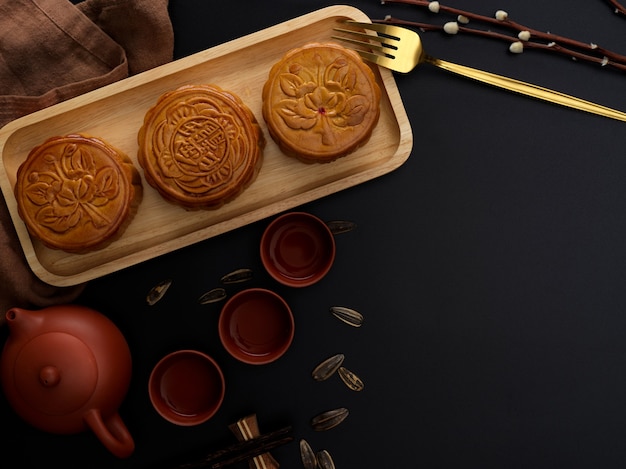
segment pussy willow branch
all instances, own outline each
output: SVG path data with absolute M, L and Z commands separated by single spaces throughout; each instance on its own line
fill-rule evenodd
M 560 54 L 574 59 L 604 66 L 619 70 L 626 71 L 626 56 L 614 52 L 592 43 L 587 43 L 551 33 L 531 28 L 511 20 L 505 12 L 501 11 L 493 17 L 483 15 L 443 5 L 438 2 L 423 0 L 382 0 L 382 3 L 408 4 L 426 8 L 433 13 L 443 13 L 449 16 L 454 16 L 455 20 L 441 25 L 405 20 L 389 16 L 383 20 L 374 20 L 377 22 L 394 24 L 418 28 L 423 32 L 439 30 L 452 34 L 460 33 L 480 36 L 507 42 L 511 44 L 510 50 L 517 53 L 531 49 Z M 488 29 L 480 29 L 480 25 L 516 32 L 515 36 Z M 608 0 L 617 9 L 626 15 L 626 10 L 614 0 Z M 471 26 L 478 23 L 479 27 Z
M 609 4 L 613 6 L 614 8 L 614 12 L 617 14 L 626 16 L 626 7 L 622 6 L 618 1 L 614 0 L 607 0 Z

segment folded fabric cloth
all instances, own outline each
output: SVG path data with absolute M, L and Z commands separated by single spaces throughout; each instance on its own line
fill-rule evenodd
M 168 10 L 168 0 L 88 0 L 75 4 L 67 0 L 0 0 L 0 127 L 17 118 L 170 61 L 173 57 L 174 37 Z M 4 199 L 0 197 L 0 325 L 4 320 L 4 312 L 13 306 L 30 307 L 41 307 L 72 301 L 80 294 L 85 285 L 61 288 L 46 284 L 36 277 L 28 266 L 18 239 Z

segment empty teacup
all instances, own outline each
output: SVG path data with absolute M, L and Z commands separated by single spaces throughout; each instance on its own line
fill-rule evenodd
M 210 419 L 217 411 L 223 402 L 225 391 L 225 383 L 223 373 L 214 359 L 204 353 L 194 350 L 181 350 L 169 354 L 164 357 L 156 364 L 149 378 L 149 397 L 156 411 L 164 418 L 172 423 L 183 426 L 197 425 Z
M 282 297 L 272 291 L 260 288 L 251 288 L 237 293 L 226 302 L 221 311 L 218 326 L 219 336 L 226 350 L 235 358 L 245 363 L 257 365 L 273 362 L 283 355 L 291 345 L 294 335 L 294 319 L 291 309 Z
M 261 238 L 260 252 L 262 263 L 269 274 L 276 280 L 285 285 L 293 287 L 304 287 L 316 283 L 328 273 L 334 261 L 336 248 L 333 235 L 328 226 L 322 220 L 311 214 L 303 212 L 290 212 L 277 217 L 268 225 Z

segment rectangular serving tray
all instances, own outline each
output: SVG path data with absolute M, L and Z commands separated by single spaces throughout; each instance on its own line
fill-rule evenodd
M 361 21 L 370 21 L 363 12 L 353 7 L 339 5 L 325 8 L 217 46 L 131 77 L 13 121 L 0 130 L 0 185 L 29 266 L 38 277 L 51 285 L 68 286 L 85 282 L 237 228 L 372 179 L 396 169 L 408 159 L 413 145 L 412 131 L 392 73 L 384 68 L 374 70 L 382 90 L 381 116 L 369 142 L 354 153 L 328 164 L 306 164 L 284 155 L 270 138 L 261 113 L 261 92 L 271 67 L 290 49 L 314 41 L 329 41 L 337 21 L 346 18 Z M 83 254 L 73 254 L 47 248 L 31 237 L 19 215 L 13 191 L 18 168 L 32 149 L 49 137 L 74 133 L 84 133 L 101 138 L 128 154 L 141 174 L 137 159 L 137 134 L 146 112 L 162 94 L 184 84 L 213 84 L 238 95 L 257 117 L 267 141 L 262 167 L 255 182 L 233 201 L 216 210 L 189 211 L 167 202 L 143 179 L 144 197 L 133 220 L 118 240 L 99 250 Z

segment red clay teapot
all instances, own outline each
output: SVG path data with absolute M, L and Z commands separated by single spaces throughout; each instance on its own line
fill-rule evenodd
M 19 416 L 35 427 L 51 433 L 72 434 L 91 429 L 109 451 L 119 458 L 126 458 L 133 453 L 135 445 L 132 437 L 117 411 L 129 387 L 131 375 L 131 356 L 127 342 L 113 322 L 99 312 L 80 305 L 58 305 L 35 311 L 13 308 L 5 313 L 10 333 L 2 353 L 0 371 L 0 377 L 7 400 Z

